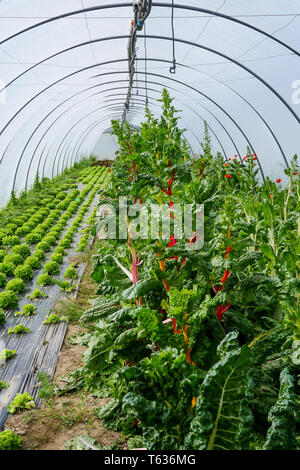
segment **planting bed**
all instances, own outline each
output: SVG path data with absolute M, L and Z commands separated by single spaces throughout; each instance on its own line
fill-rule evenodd
M 106 176 L 106 169 L 88 167 L 83 170 L 76 172 L 72 177 L 73 185 L 78 184 L 78 189 L 67 189 L 63 197 L 56 197 L 57 201 L 56 208 L 63 200 L 67 202 L 51 225 L 52 232 L 57 234 L 50 247 L 47 243 L 49 239 L 49 232 L 45 233 L 44 238 L 35 245 L 29 245 L 29 250 L 33 253 L 40 249 L 44 255 L 44 259 L 40 261 L 40 268 L 32 270 L 32 280 L 24 279 L 25 292 L 15 293 L 17 305 L 12 309 L 3 309 L 3 318 L 5 322 L 0 329 L 0 343 L 2 348 L 17 352 L 15 356 L 5 361 L 1 361 L 0 380 L 7 382 L 10 387 L 0 390 L 0 426 L 2 427 L 6 418 L 6 407 L 17 393 L 29 392 L 38 404 L 38 397 L 37 376 L 42 370 L 53 377 L 57 358 L 65 333 L 67 325 L 64 321 L 54 324 L 42 325 L 58 299 L 69 294 L 63 293 L 62 286 L 67 290 L 76 290 L 85 265 L 80 264 L 73 268 L 76 274 L 75 279 L 67 279 L 63 277 L 70 267 L 69 258 L 77 255 L 88 245 L 90 240 L 85 237 L 86 243 L 83 247 L 82 240 L 84 233 L 82 228 L 91 225 L 95 207 L 97 207 L 97 194 Z M 21 334 L 8 334 L 8 329 L 18 325 L 23 325 L 30 328 L 30 332 Z M 16 311 L 23 313 L 22 306 L 33 305 L 37 310 L 29 316 L 21 315 L 15 316 Z M 40 286 L 39 281 L 50 268 L 49 279 L 50 285 Z M 45 294 L 42 298 L 28 298 L 36 289 Z M 4 250 L 8 253 L 15 250 L 3 245 Z M 1 292 L 12 292 L 6 287 L 2 287 Z M 25 240 L 19 235 L 21 245 L 14 246 L 23 246 Z M 20 266 L 28 266 L 28 255 L 26 260 Z M 52 262 L 54 252 L 58 263 Z M 33 231 L 40 229 L 38 224 Z M 8 287 L 12 283 L 8 278 Z M 60 230 L 55 232 L 57 226 Z M 70 283 L 66 287 L 65 282 Z

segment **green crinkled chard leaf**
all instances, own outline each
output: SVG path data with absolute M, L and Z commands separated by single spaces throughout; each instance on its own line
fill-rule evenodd
M 91 321 L 106 317 L 111 314 L 117 311 L 120 307 L 118 298 L 113 297 L 109 299 L 106 299 L 100 298 L 100 305 L 97 301 L 96 305 L 89 309 L 84 312 L 81 317 L 80 321 L 83 322 Z
M 87 350 L 83 353 L 82 357 L 86 367 L 90 370 L 95 370 L 100 371 L 104 370 L 107 366 L 107 359 L 109 351 L 114 341 L 114 337 L 110 331 L 107 329 L 100 332 L 100 331 L 95 332 L 90 341 Z
M 294 390 L 294 380 L 287 367 L 280 373 L 280 387 L 278 399 L 275 405 L 270 410 L 268 417 L 268 421 L 271 423 L 263 449 L 266 450 L 297 450 L 296 431 L 296 418 L 295 411 L 296 401 Z
M 233 338 L 232 333 L 229 338 L 231 345 L 224 358 L 215 364 L 208 372 L 203 382 L 200 387 L 200 393 L 197 400 L 196 411 L 196 415 L 191 423 L 190 431 L 186 437 L 184 448 L 196 450 L 214 450 L 245 449 L 248 443 L 253 420 L 252 414 L 247 404 L 251 389 L 251 382 L 249 375 L 250 356 L 251 352 L 247 346 L 231 350 Z
M 161 289 L 161 282 L 157 280 L 151 279 L 146 280 L 140 281 L 133 285 L 122 293 L 122 297 L 124 300 L 128 300 L 135 299 L 141 296 L 143 296 L 152 291 Z
M 248 252 L 240 257 L 237 261 L 237 266 L 239 269 L 243 269 L 250 265 L 253 265 L 254 262 L 262 258 L 262 253 L 260 252 Z
M 126 330 L 119 335 L 116 339 L 114 344 L 115 344 L 116 347 L 122 347 L 128 344 L 137 340 L 138 338 L 138 328 L 133 328 Z
M 107 317 L 107 322 L 112 322 L 121 323 L 125 321 L 134 319 L 137 313 L 141 308 L 141 307 L 125 307 L 116 311 Z

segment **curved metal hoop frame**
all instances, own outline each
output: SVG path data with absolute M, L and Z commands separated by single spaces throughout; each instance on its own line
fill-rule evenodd
M 250 24 L 224 14 L 210 10 L 187 5 L 174 5 L 174 8 L 197 12 L 201 12 L 207 14 L 226 20 L 235 22 L 244 27 L 249 28 L 263 35 L 279 44 L 283 47 L 290 50 L 295 55 L 300 56 L 299 52 L 287 44 L 270 34 Z M 265 85 L 273 93 L 279 98 L 282 103 L 292 114 L 299 124 L 300 120 L 294 111 L 278 92 L 272 86 L 256 73 L 234 59 L 220 52 L 215 50 L 184 39 L 175 38 L 175 41 L 207 50 L 222 57 L 236 65 L 241 67 Z M 67 13 L 45 20 L 20 31 L 0 42 L 0 45 L 20 35 L 54 21 L 74 15 L 100 10 L 124 7 L 131 7 L 133 3 L 120 3 L 112 5 L 104 5 L 82 9 Z M 67 49 L 45 59 L 24 72 L 14 79 L 8 86 L 20 77 L 42 63 L 64 52 L 95 42 L 105 41 L 115 39 L 127 38 L 129 36 L 117 36 L 109 38 L 103 38 L 75 45 Z M 244 100 L 257 113 L 272 135 L 281 153 L 286 165 L 288 166 L 288 162 L 281 146 L 275 134 L 269 125 L 257 110 L 241 95 L 231 88 L 228 87 Z M 10 120 L 1 131 L 0 136 L 22 110 L 35 99 L 51 87 L 74 74 L 71 74 L 55 82 L 28 101 Z M 139 38 L 147 38 L 172 41 L 172 38 L 163 36 L 144 35 L 140 35 Z M 204 96 L 211 101 L 217 106 L 237 125 L 237 124 L 225 110 L 207 96 L 202 94 Z M 153 6 L 171 8 L 172 5 L 159 2 L 153 2 Z M 241 128 L 237 126 L 252 149 L 254 153 L 253 147 L 244 133 Z M 146 75 L 151 75 L 170 80 L 170 78 L 162 75 L 149 73 Z M 93 67 L 88 67 L 75 72 L 75 74 Z M 182 82 L 172 79 L 177 83 L 188 86 Z M 189 88 L 201 94 L 198 90 L 189 86 Z M 29 143 L 27 140 L 26 147 L 22 153 L 22 157 Z M 8 147 L 7 146 L 0 163 L 1 163 Z M 196 111 L 190 108 L 195 114 Z M 100 74 L 101 77 L 106 74 Z M 123 72 L 114 72 L 117 73 L 125 73 Z M 101 65 L 97 64 L 94 67 Z

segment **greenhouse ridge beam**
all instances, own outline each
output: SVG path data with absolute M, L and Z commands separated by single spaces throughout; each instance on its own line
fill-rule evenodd
M 17 37 L 27 32 L 52 22 L 72 16 L 95 11 L 108 9 L 132 7 L 132 2 L 125 3 L 118 3 L 114 5 L 105 5 L 86 8 L 76 10 L 52 17 L 17 32 L 1 41 L 0 45 L 2 45 L 16 37 Z M 298 51 L 279 39 L 263 30 L 241 20 L 212 10 L 186 5 L 178 5 L 174 5 L 174 8 L 207 14 L 237 23 L 242 26 L 253 30 L 263 35 L 276 42 L 282 46 L 288 49 L 296 55 L 300 56 Z M 159 2 L 153 2 L 152 6 L 157 6 L 163 8 L 172 8 L 172 5 Z

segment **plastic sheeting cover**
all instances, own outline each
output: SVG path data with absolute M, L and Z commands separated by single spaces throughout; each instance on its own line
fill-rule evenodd
M 228 157 L 238 153 L 246 155 L 246 147 L 250 144 L 259 157 L 264 173 L 274 178 L 278 177 L 299 148 L 300 70 L 300 0 L 201 0 L 174 0 L 174 23 L 176 74 L 170 74 L 169 69 L 173 61 L 171 17 L 172 0 L 164 0 L 154 3 L 145 27 L 137 36 L 137 73 L 135 77 L 129 120 L 137 126 L 142 118 L 146 97 L 149 96 L 149 107 L 156 114 L 159 110 L 157 103 L 164 85 L 175 99 L 175 106 L 182 111 L 181 125 L 187 129 L 186 138 L 195 153 L 199 153 L 204 119 L 212 130 L 213 149 Z M 0 207 L 7 201 L 13 187 L 18 191 L 32 184 L 36 172 L 51 177 L 93 151 L 101 133 L 109 127 L 111 118 L 121 118 L 128 85 L 127 42 L 133 13 L 131 1 L 127 2 L 84 0 L 2 0 L 0 4 L 0 79 L 3 87 L 0 97 Z M 45 21 L 46 23 L 18 34 L 22 31 Z

